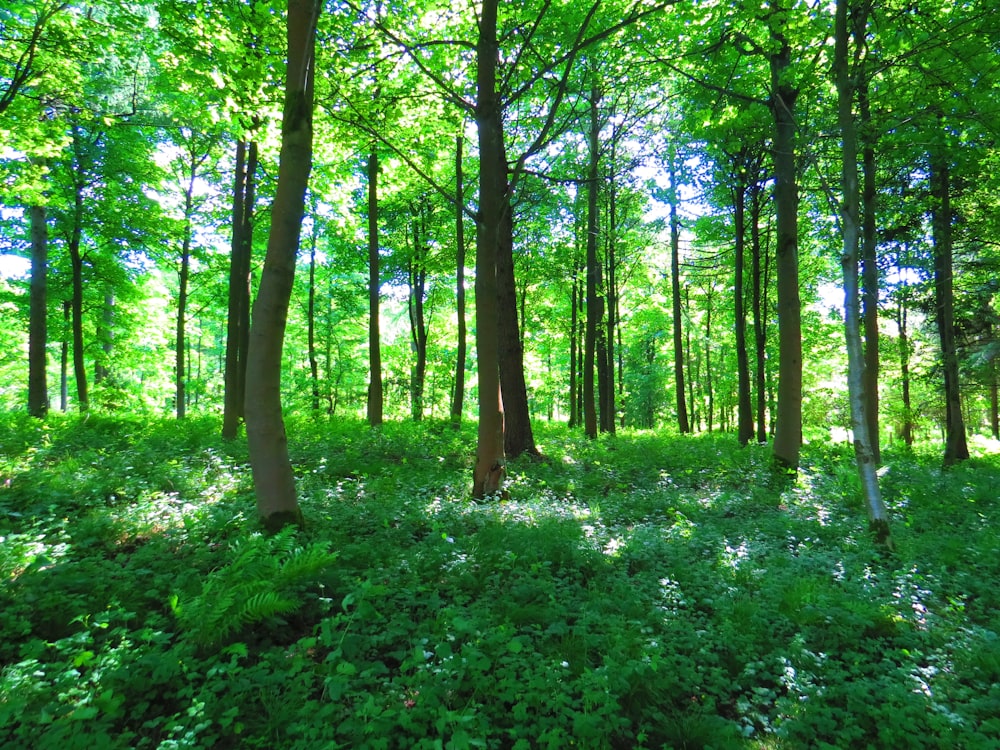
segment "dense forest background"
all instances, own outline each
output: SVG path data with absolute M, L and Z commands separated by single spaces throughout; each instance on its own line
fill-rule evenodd
M 832 5 L 694 6 L 684 3 L 545 3 L 500 7 L 496 87 L 511 226 L 510 270 L 499 269 L 502 371 L 520 370 L 530 420 L 555 419 L 605 431 L 673 425 L 682 431 L 747 429 L 761 442 L 782 429 L 781 382 L 802 379 L 786 410 L 809 438 L 835 438 L 851 427 L 843 324 L 842 135 L 838 118 Z M 229 347 L 241 324 L 236 287 L 259 282 L 277 179 L 285 47 L 283 13 L 270 3 L 181 2 L 107 3 L 30 2 L 9 4 L 2 19 L 3 101 L 3 332 L 0 399 L 7 410 L 28 405 L 29 313 L 35 299 L 36 392 L 31 410 L 140 409 L 154 414 L 222 411 Z M 332 5 L 318 17 L 313 164 L 284 344 L 282 391 L 287 408 L 394 419 L 468 415 L 477 384 L 474 283 L 480 171 L 476 8 L 439 3 Z M 997 433 L 996 324 L 996 20 L 983 3 L 853 4 L 848 9 L 847 58 L 858 144 L 863 325 L 874 442 L 940 437 L 953 420 L 946 380 L 960 391 L 963 431 Z M 787 338 L 801 342 L 800 374 L 778 372 L 797 355 Z M 774 158 L 781 138 L 791 162 Z

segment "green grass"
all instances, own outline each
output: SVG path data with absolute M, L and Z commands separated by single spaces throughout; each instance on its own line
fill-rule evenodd
M 737 448 L 731 436 L 676 437 L 641 433 L 589 441 L 562 428 L 535 425 L 544 460 L 511 462 L 508 500 L 476 504 L 468 497 L 475 426 L 388 424 L 378 431 L 343 421 L 292 424 L 291 447 L 307 529 L 265 538 L 257 529 L 245 446 L 219 441 L 215 422 L 55 417 L 43 424 L 10 413 L 0 417 L 0 746 L 15 748 L 662 748 L 1000 748 L 1000 535 L 997 531 L 1000 465 L 987 457 L 942 473 L 936 453 L 887 454 L 883 486 L 891 513 L 897 553 L 887 556 L 869 540 L 850 453 L 843 446 L 805 446 L 801 473 L 791 482 L 773 477 L 767 447 Z

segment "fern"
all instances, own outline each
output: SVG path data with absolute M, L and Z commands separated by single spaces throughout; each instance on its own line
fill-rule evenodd
M 304 589 L 316 579 L 317 575 L 334 563 L 336 556 L 325 544 L 313 543 L 302 546 L 297 541 L 295 528 L 287 528 L 272 536 L 254 534 L 231 544 L 232 558 L 228 564 L 209 573 L 203 582 L 200 593 L 186 597 L 177 594 L 171 598 L 171 607 L 183 632 L 199 646 L 211 646 L 230 639 L 246 628 L 294 612 L 302 606 Z

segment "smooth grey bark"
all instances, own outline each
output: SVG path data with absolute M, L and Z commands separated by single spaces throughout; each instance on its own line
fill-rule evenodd
M 600 128 L 599 113 L 600 92 L 595 86 L 591 92 L 589 105 L 590 119 L 588 138 L 590 159 L 588 167 L 587 198 L 586 273 L 586 322 L 584 346 L 583 385 L 583 405 L 585 434 L 593 440 L 598 435 L 598 412 L 595 397 L 595 372 L 597 352 L 598 331 L 603 314 L 603 301 L 600 296 L 600 267 L 597 256 L 597 237 L 599 229 L 598 214 L 599 132 Z
M 848 52 L 850 38 L 847 22 L 849 0 L 837 0 L 836 10 L 834 67 L 838 97 L 838 121 L 841 134 L 841 197 L 840 224 L 843 240 L 841 260 L 844 284 L 845 338 L 848 357 L 848 387 L 855 458 L 871 529 L 878 543 L 892 548 L 887 511 L 882 499 L 876 470 L 877 466 L 870 439 L 865 388 L 865 362 L 861 336 L 859 277 L 860 193 L 858 175 L 858 152 L 855 119 L 853 108 L 854 94 Z

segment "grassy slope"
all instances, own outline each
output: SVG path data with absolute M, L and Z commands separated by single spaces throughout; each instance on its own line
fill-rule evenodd
M 850 456 L 838 448 L 805 447 L 805 468 L 792 484 L 770 476 L 767 447 L 738 450 L 732 437 L 627 435 L 591 443 L 558 428 L 540 430 L 545 462 L 512 465 L 509 500 L 477 505 L 468 500 L 472 431 L 390 424 L 376 434 L 359 424 L 300 424 L 290 431 L 308 531 L 269 539 L 256 534 L 245 449 L 218 441 L 214 422 L 54 419 L 45 424 L 0 414 L 0 746 L 47 748 L 567 747 L 782 748 L 1000 748 L 1000 536 L 997 531 L 1000 466 L 984 459 L 942 474 L 937 458 L 888 453 L 884 488 L 892 513 L 898 554 L 883 558 L 868 541 Z

